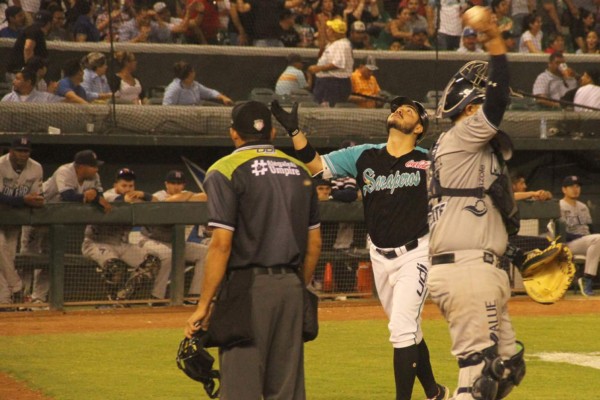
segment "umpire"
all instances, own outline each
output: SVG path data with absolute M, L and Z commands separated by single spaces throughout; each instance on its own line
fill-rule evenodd
M 311 280 L 321 249 L 321 238 L 317 196 L 309 174 L 301 162 L 274 148 L 271 142 L 275 135 L 269 109 L 262 103 L 250 101 L 233 107 L 230 135 L 236 149 L 232 154 L 219 160 L 209 169 L 204 183 L 208 198 L 208 226 L 214 229 L 207 256 L 205 276 L 198 306 L 187 322 L 185 333 L 188 338 L 210 319 L 210 330 L 214 329 L 221 303 L 219 298 L 213 316 L 209 315 L 209 305 L 220 284 L 220 298 L 226 292 L 229 299 L 240 299 L 230 311 L 236 315 L 230 321 L 227 331 L 245 333 L 244 318 L 247 313 L 251 342 L 243 345 L 222 344 L 220 348 L 221 388 L 221 400 L 261 399 L 305 399 L 302 326 L 303 322 L 303 285 Z

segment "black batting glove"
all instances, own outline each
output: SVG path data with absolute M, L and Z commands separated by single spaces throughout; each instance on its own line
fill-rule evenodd
M 287 132 L 290 137 L 294 137 L 296 135 L 300 132 L 298 125 L 298 103 L 296 102 L 293 103 L 292 108 L 290 112 L 285 111 L 276 99 L 271 104 L 271 113 L 287 131 Z

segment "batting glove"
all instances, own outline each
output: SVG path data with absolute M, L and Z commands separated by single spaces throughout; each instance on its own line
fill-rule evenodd
M 290 112 L 285 111 L 276 99 L 271 104 L 271 111 L 273 115 L 286 130 L 289 136 L 293 137 L 300 132 L 298 125 L 298 103 L 296 102 L 293 103 L 292 108 Z

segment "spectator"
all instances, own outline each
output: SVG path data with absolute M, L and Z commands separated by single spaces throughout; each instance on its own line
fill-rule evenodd
M 554 32 L 549 34 L 548 39 L 548 46 L 544 52 L 548 54 L 552 54 L 558 52 L 565 53 L 565 39 L 563 35 L 559 33 L 554 33 Z
M 355 21 L 351 27 L 349 38 L 352 48 L 358 50 L 365 50 L 372 49 L 370 42 L 370 38 L 367 32 L 364 22 L 360 21 Z
M 403 50 L 403 46 L 401 42 L 396 40 L 397 41 L 394 41 L 390 44 L 389 49 L 391 51 L 399 51 Z M 412 40 L 412 35 L 411 37 L 411 42 L 410 42 L 406 45 L 408 46 L 411 44 Z M 425 33 L 425 38 L 426 36 L 426 30 Z M 414 37 L 414 32 L 413 35 Z
M 70 32 L 65 29 L 65 24 L 66 18 L 65 14 L 63 10 L 60 6 L 55 3 L 51 3 L 47 10 L 52 14 L 52 26 L 50 31 L 47 37 L 47 40 L 54 41 L 72 41 L 73 38 Z
M 510 11 L 510 0 L 492 0 L 491 7 L 497 22 L 500 32 L 511 31 L 513 28 L 513 20 L 509 17 Z
M 131 16 L 125 7 L 121 8 L 119 1 L 112 0 L 104 0 L 102 11 L 101 13 L 97 15 L 96 22 L 96 27 L 100 33 L 101 39 L 109 40 L 110 31 L 109 26 L 108 2 L 112 1 L 112 10 L 111 14 L 113 38 L 114 41 L 119 41 L 118 33 L 121 27 L 125 22 L 130 20 Z
M 292 9 L 302 4 L 302 0 L 287 0 L 279 2 L 274 2 L 270 0 L 250 0 L 248 3 L 238 4 L 238 12 L 245 13 L 252 12 L 253 18 L 253 45 L 259 47 L 283 47 L 284 45 L 280 39 L 280 32 L 281 28 L 279 24 L 279 19 L 285 9 Z
M 35 71 L 28 69 L 23 69 L 15 74 L 13 81 L 13 91 L 7 94 L 2 98 L 1 102 L 17 102 L 40 103 L 47 103 L 63 101 L 63 98 L 59 97 L 47 92 L 42 92 L 35 89 L 36 75 Z
M 4 12 L 6 21 L 8 25 L 4 28 L 0 30 L 0 38 L 10 38 L 17 39 L 19 35 L 25 26 L 26 22 L 26 17 L 24 12 L 21 7 L 15 6 L 8 6 Z
M 78 9 L 79 15 L 75 23 L 72 28 L 72 30 L 76 42 L 96 42 L 100 41 L 100 32 L 96 27 L 93 20 L 95 10 L 92 5 L 88 0 L 78 0 L 75 4 Z
M 166 88 L 163 100 L 163 105 L 200 105 L 203 100 L 211 100 L 220 102 L 226 105 L 233 105 L 233 101 L 229 98 L 216 90 L 205 87 L 195 80 L 196 74 L 194 67 L 184 61 L 179 61 L 174 66 L 174 70 L 175 78 Z
M 328 41 L 327 30 L 327 22 L 336 18 L 341 18 L 341 13 L 337 5 L 335 0 L 320 0 L 317 4 L 316 10 L 316 14 L 315 23 L 317 30 L 318 47 L 321 49 L 325 47 Z
M 512 32 L 520 37 L 523 32 L 529 28 L 523 30 L 524 24 L 524 20 L 527 16 L 535 11 L 536 6 L 536 2 L 529 0 L 512 0 L 510 3 L 511 13 L 513 24 Z
M 131 269 L 135 269 L 134 273 L 151 275 L 160 268 L 158 259 L 140 250 L 139 246 L 129 243 L 129 237 L 132 227 L 127 225 L 123 226 L 107 225 L 87 225 L 85 229 L 84 238 L 81 249 L 82 254 L 98 264 L 97 272 L 101 273 L 103 278 L 108 285 L 108 300 L 126 300 L 132 295 L 136 288 L 135 282 L 130 282 L 123 287 L 122 281 L 126 272 L 119 268 L 122 262 L 126 263 Z M 157 200 L 152 195 L 135 189 L 136 174 L 131 170 L 125 167 L 118 172 L 112 189 L 107 190 L 102 196 L 110 203 L 117 202 L 136 203 L 153 201 Z
M 580 79 L 580 86 L 575 93 L 574 102 L 576 105 L 574 110 L 577 111 L 593 111 L 592 110 L 576 106 L 578 105 L 582 105 L 594 107 L 600 110 L 600 71 L 597 69 L 587 69 Z
M 220 28 L 219 13 L 215 2 L 206 0 L 187 0 L 185 9 L 189 11 L 190 24 L 190 28 L 186 34 L 186 39 L 188 43 L 197 44 L 218 44 L 217 35 Z M 275 21 L 278 21 L 277 16 Z
M 437 38 L 433 38 L 437 41 L 439 50 L 456 50 L 460 45 L 460 40 L 462 29 L 462 25 L 461 16 L 464 11 L 465 3 L 452 0 L 441 0 L 438 8 L 438 0 L 429 0 L 427 6 L 428 34 L 433 37 L 435 33 L 436 22 L 438 18 L 437 14 L 439 13 L 439 26 L 437 30 Z
M 556 52 L 550 55 L 547 69 L 536 77 L 533 87 L 533 95 L 545 97 L 544 98 L 536 99 L 537 103 L 543 106 L 553 108 L 560 108 L 561 106 L 558 101 L 570 90 L 575 88 L 577 85 L 573 70 L 567 67 L 565 59 L 561 52 Z
M 334 107 L 336 103 L 347 101 L 351 91 L 351 84 L 350 77 L 352 73 L 353 61 L 352 51 L 350 42 L 346 37 L 347 27 L 346 23 L 339 19 L 327 21 L 327 36 L 330 42 L 325 48 L 316 65 L 312 65 L 308 68 L 308 72 L 316 76 L 313 93 L 317 102 L 326 106 Z
M 508 52 L 513 52 L 517 51 L 517 39 L 520 36 L 510 31 L 503 31 L 501 34 L 505 44 Z
M 306 79 L 303 69 L 303 64 L 301 56 L 296 53 L 290 53 L 287 58 L 288 62 L 288 66 L 278 78 L 275 89 L 276 94 L 281 95 L 289 95 L 294 89 L 306 89 L 310 86 Z M 313 76 L 310 74 L 309 78 Z
M 411 32 L 417 29 L 427 29 L 428 25 L 427 20 L 425 16 L 425 8 L 421 4 L 419 0 L 409 0 L 406 2 L 406 6 L 410 12 L 410 19 L 408 22 L 409 27 Z M 406 39 L 407 43 L 410 39 L 410 37 Z M 423 12 L 423 14 L 420 13 Z
M 181 38 L 181 34 L 185 33 L 189 29 L 190 19 L 190 12 L 186 9 L 183 20 L 182 18 L 173 18 L 167 5 L 163 2 L 158 2 L 153 5 L 153 9 L 156 13 L 158 20 L 165 24 L 171 33 L 171 37 L 173 38 L 175 42 L 182 43 L 183 39 Z
M 379 16 L 379 10 L 377 0 L 347 0 L 345 8 L 342 13 L 343 19 L 346 24 L 351 27 L 355 21 L 361 21 L 366 25 L 375 22 Z
M 144 251 L 159 258 L 161 262 L 161 267 L 155 279 L 152 295 L 154 299 L 165 299 L 167 287 L 172 267 L 172 226 L 146 226 L 141 229 L 142 236 L 139 245 Z M 195 193 L 185 190 L 185 177 L 182 171 L 172 169 L 166 176 L 164 184 L 165 190 L 158 191 L 153 195 L 158 201 L 177 202 L 200 201 L 204 202 L 208 199 L 204 193 Z M 185 242 L 185 261 L 195 263 L 194 275 L 188 292 L 189 296 L 199 296 L 204 272 L 204 262 L 206 257 L 207 245 L 193 242 Z
M 428 44 L 428 40 L 427 31 L 421 28 L 417 28 L 412 32 L 411 41 L 404 46 L 404 50 L 419 51 L 425 51 L 432 50 L 432 47 Z M 390 48 L 392 51 L 392 46 Z
M 562 222 L 565 223 L 567 235 L 566 240 L 567 245 L 574 255 L 581 255 L 586 257 L 584 273 L 583 277 L 578 279 L 578 284 L 581 292 L 585 297 L 593 295 L 593 281 L 597 274 L 598 264 L 600 260 L 600 234 L 591 234 L 592 220 L 589 209 L 586 205 L 578 200 L 581 194 L 581 179 L 577 176 L 568 176 L 564 178 L 562 185 L 562 192 L 564 196 L 560 201 L 561 217 Z
M 52 15 L 47 11 L 43 10 L 36 14 L 34 24 L 26 28 L 21 33 L 15 42 L 8 60 L 7 69 L 8 73 L 13 73 L 21 69 L 24 65 L 31 57 L 36 56 L 44 58 L 48 58 L 48 53 L 46 45 L 46 38 L 52 26 Z M 6 81 L 11 81 L 13 77 L 9 77 Z
M 12 207 L 41 207 L 44 203 L 44 198 L 42 194 L 42 178 L 43 174 L 42 167 L 39 163 L 30 158 L 31 150 L 31 144 L 28 138 L 22 137 L 13 140 L 8 154 L 0 156 L 0 205 Z M 0 311 L 8 311 L 1 304 L 12 304 L 14 299 L 20 302 L 18 294 L 22 293 L 23 286 L 21 278 L 17 272 L 14 264 L 19 236 L 20 226 L 5 225 L 0 227 L 0 245 L 2 249 L 0 253 Z
M 119 42 L 146 43 L 167 43 L 171 41 L 170 31 L 164 23 L 159 24 L 151 18 L 156 18 L 156 14 L 153 10 L 149 11 L 147 7 L 143 6 L 136 6 L 135 9 L 136 14 L 134 18 L 122 24 L 119 30 Z
M 593 31 L 596 35 L 597 40 L 597 34 L 594 30 L 595 22 L 595 18 L 593 13 L 581 7 L 579 18 L 575 22 L 571 34 L 577 53 L 587 53 L 587 36 Z
M 83 81 L 81 85 L 85 90 L 87 98 L 90 102 L 97 101 L 104 101 L 112 97 L 112 93 L 106 77 L 106 74 L 108 67 L 106 58 L 104 54 L 96 52 L 92 52 L 85 56 L 82 62 L 84 69 Z
M 228 24 L 228 32 L 231 45 L 245 46 L 252 43 L 252 33 L 253 25 L 251 13 L 240 13 L 238 10 L 238 1 L 232 3 L 229 10 L 230 14 L 230 20 Z M 243 5 L 243 0 L 239 0 L 239 3 Z
M 50 178 L 43 183 L 43 193 L 47 204 L 66 202 L 91 204 L 106 212 L 110 212 L 112 207 L 103 196 L 103 190 L 98 172 L 99 168 L 104 162 L 97 159 L 96 153 L 91 150 L 83 150 L 76 153 L 73 162 L 64 164 L 57 169 Z M 21 243 L 21 253 L 41 254 L 45 249 L 48 236 L 48 228 L 42 226 L 30 227 L 24 226 L 22 230 Z M 49 289 L 48 270 L 35 269 L 34 276 L 32 299 L 34 303 L 46 303 Z
M 371 97 L 378 97 L 381 90 L 373 73 L 379 69 L 376 64 L 376 59 L 372 56 L 367 56 L 366 58 L 353 73 L 351 77 L 353 95 L 350 96 L 349 100 L 355 103 L 357 103 L 360 108 L 377 108 L 382 106 L 381 102 L 378 103 L 376 100 L 354 95 L 359 94 Z
M 519 46 L 519 52 L 524 53 L 542 53 L 542 47 L 543 33 L 541 29 L 542 25 L 542 17 L 534 13 L 527 15 L 523 20 L 523 27 L 522 29 L 523 33 L 521 36 Z
M 408 8 L 399 6 L 396 19 L 393 19 L 390 23 L 390 32 L 393 38 L 399 41 L 405 45 L 412 36 L 411 17 L 411 12 Z
M 28 60 L 25 64 L 24 68 L 34 71 L 36 74 L 36 80 L 35 89 L 41 92 L 55 93 L 57 86 L 57 82 L 53 81 L 49 84 L 45 81 L 45 77 L 47 73 L 48 69 L 47 62 L 46 60 L 36 56 L 34 56 Z
M 119 51 L 115 53 L 115 59 L 118 69 L 118 71 L 113 78 L 109 82 L 113 91 L 115 92 L 115 96 L 119 98 L 120 102 L 127 104 L 143 104 L 146 98 L 146 96 L 140 81 L 134 76 L 134 72 L 137 70 L 137 60 L 135 56 L 132 52 L 124 51 Z
M 89 103 L 86 91 L 81 85 L 83 81 L 84 73 L 79 59 L 70 59 L 64 63 L 62 70 L 64 78 L 59 81 L 56 93 L 57 95 L 65 98 L 67 103 L 85 104 Z
M 560 33 L 564 30 L 561 21 L 563 11 L 562 9 L 563 1 L 555 0 L 536 0 L 537 7 L 536 11 L 541 17 L 542 24 L 541 28 L 545 35 L 555 32 Z M 567 0 L 563 3 L 567 3 L 571 0 Z
M 600 50 L 598 44 L 598 33 L 595 31 L 590 31 L 587 35 L 585 39 L 586 46 L 585 47 L 585 51 L 581 50 L 583 49 L 578 49 L 576 53 L 579 54 L 599 54 Z
M 297 47 L 301 39 L 299 34 L 295 28 L 295 15 L 288 9 L 284 9 L 280 16 L 279 24 L 281 29 L 280 34 L 280 39 L 285 47 Z
M 467 26 L 463 31 L 462 36 L 461 45 L 457 51 L 457 52 L 462 53 L 483 53 L 483 51 L 479 45 L 477 38 L 477 34 L 474 30 Z

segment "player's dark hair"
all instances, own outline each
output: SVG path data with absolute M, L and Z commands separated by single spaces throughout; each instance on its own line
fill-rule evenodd
M 555 51 L 557 52 L 552 53 L 549 58 L 549 62 L 553 62 L 557 59 L 560 58 L 564 58 L 563 52 L 559 51 Z
M 127 51 L 117 51 L 115 54 L 114 58 L 117 64 L 117 66 L 121 71 L 129 61 L 135 58 L 135 57 L 134 53 Z
M 36 72 L 43 68 L 48 66 L 47 60 L 44 58 L 37 56 L 33 56 L 26 62 L 24 67 L 32 70 Z
M 492 12 L 496 13 L 496 10 L 502 1 L 505 1 L 503 0 L 492 0 L 491 5 Z
M 174 70 L 175 77 L 181 80 L 184 80 L 189 77 L 192 72 L 194 69 L 192 65 L 185 61 L 178 61 L 178 62 L 174 64 L 173 70 Z
M 82 69 L 82 67 L 79 59 L 69 59 L 63 64 L 63 68 L 62 69 L 65 77 L 72 77 L 78 74 Z
M 34 86 L 35 86 L 37 79 L 37 75 L 35 70 L 28 68 L 24 68 L 20 71 L 16 73 L 18 73 L 22 74 L 24 80 L 26 81 L 30 81 L 33 87 Z
M 522 32 L 528 31 L 530 29 L 530 25 L 534 23 L 537 18 L 541 18 L 541 15 L 538 14 L 534 12 L 529 14 L 524 17 L 522 24 Z

